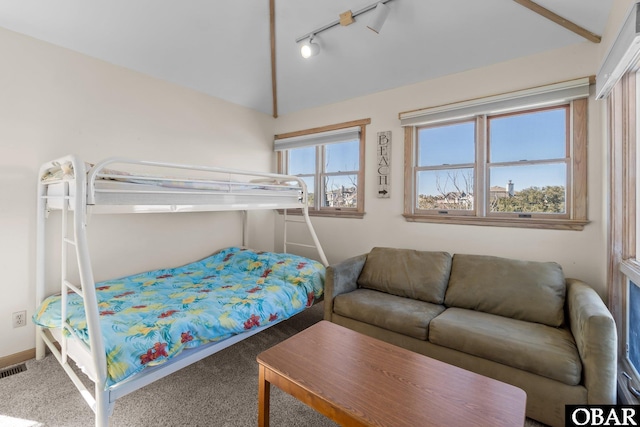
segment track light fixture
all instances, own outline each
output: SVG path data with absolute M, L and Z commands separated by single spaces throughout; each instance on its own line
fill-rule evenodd
M 316 56 L 320 51 L 320 46 L 316 43 L 314 43 L 314 36 L 311 36 L 308 42 L 302 45 L 301 49 L 301 53 L 302 57 L 306 59 L 311 57 L 312 56 Z
M 374 13 L 372 19 L 367 27 L 376 33 L 379 33 L 390 12 L 390 8 L 385 4 L 383 2 L 379 2 L 375 8 Z
M 370 10 L 374 10 L 373 18 L 367 27 L 376 33 L 379 33 L 390 12 L 390 8 L 385 4 L 392 0 L 382 0 L 363 8 L 355 12 L 348 11 L 340 14 L 340 18 L 315 30 L 297 38 L 296 43 L 309 39 L 301 48 L 301 54 L 305 59 L 316 55 L 320 52 L 320 47 L 317 43 L 313 43 L 314 37 L 319 33 L 335 26 L 339 25 L 347 26 L 354 22 L 355 17 Z

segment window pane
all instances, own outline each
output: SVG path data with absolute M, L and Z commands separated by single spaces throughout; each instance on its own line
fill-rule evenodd
M 312 146 L 308 147 L 289 149 L 289 160 L 288 173 L 292 175 L 307 174 L 314 174 L 316 167 L 316 147 Z
M 474 186 L 473 173 L 473 168 L 460 168 L 458 169 L 420 171 L 417 174 L 417 186 L 418 190 L 417 205 L 417 209 L 460 210 L 472 210 L 474 205 L 473 200 L 473 190 Z
M 418 129 L 418 166 L 438 166 L 448 164 L 463 164 L 474 163 L 475 159 L 475 122 L 466 122 L 433 127 L 423 128 Z
M 305 183 L 307 187 L 308 197 L 308 204 L 309 208 L 314 206 L 315 180 L 315 178 L 313 177 L 301 177 Z
M 490 192 L 489 203 L 491 212 L 557 213 L 566 213 L 566 179 L 567 168 L 565 163 L 551 163 L 547 164 L 498 167 L 490 167 Z
M 357 208 L 357 187 L 358 183 L 356 174 L 351 174 L 349 175 L 340 175 L 324 176 L 325 199 L 323 205 L 325 207 L 342 207 Z
M 628 312 L 628 316 L 629 320 L 628 325 L 628 358 L 631 363 L 638 373 L 640 370 L 640 288 L 633 282 L 629 281 Z
M 357 171 L 359 168 L 359 152 L 360 140 L 349 141 L 349 142 L 329 144 L 325 146 L 325 172 L 331 173 L 336 172 Z
M 489 118 L 490 140 L 490 162 L 494 163 L 527 160 L 559 159 L 567 157 L 566 148 L 567 137 L 566 120 L 567 108 L 562 108 L 540 111 L 532 113 L 517 114 L 495 118 Z

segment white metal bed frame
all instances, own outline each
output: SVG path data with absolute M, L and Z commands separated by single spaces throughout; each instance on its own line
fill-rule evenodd
M 63 321 L 60 330 L 36 327 L 36 359 L 43 359 L 47 347 L 58 360 L 95 414 L 95 426 L 106 427 L 117 399 L 255 334 L 275 323 L 248 331 L 217 343 L 213 343 L 184 351 L 179 355 L 158 366 L 150 367 L 117 384 L 107 387 L 107 365 L 104 342 L 100 329 L 96 292 L 86 231 L 88 216 L 93 213 L 178 212 L 236 210 L 243 211 L 243 245 L 247 245 L 247 210 L 262 209 L 285 209 L 284 252 L 289 244 L 317 249 L 321 262 L 326 266 L 328 262 L 309 218 L 306 186 L 303 180 L 294 176 L 211 167 L 144 161 L 121 158 L 109 158 L 88 169 L 77 156 L 70 155 L 46 163 L 40 168 L 37 205 L 36 296 L 38 307 L 45 298 L 46 266 L 46 220 L 51 210 L 60 210 L 62 219 L 61 240 L 61 308 Z M 146 198 L 144 204 L 101 204 L 99 191 L 96 187 L 96 179 L 110 175 L 104 168 L 113 164 L 138 165 L 154 168 L 197 171 L 205 174 L 227 174 L 231 177 L 239 176 L 256 178 L 264 182 L 295 183 L 300 189 L 299 198 L 283 197 L 277 192 L 242 193 L 240 203 L 236 203 L 235 181 L 226 181 L 227 190 L 203 191 L 189 191 L 166 188 L 157 190 L 163 201 L 159 204 L 150 204 Z M 89 337 L 89 346 L 80 340 L 66 321 L 67 292 L 74 292 L 83 297 Z M 310 245 L 287 241 L 286 226 L 288 222 L 302 222 L 306 224 L 314 244 Z M 80 285 L 69 282 L 68 269 L 69 247 L 74 249 L 77 260 Z M 70 357 L 95 384 L 93 396 L 85 386 L 68 362 Z M 62 167 L 71 173 L 66 176 L 52 181 L 42 181 L 44 174 Z M 164 203 L 175 195 L 188 193 L 188 204 Z M 303 220 L 286 218 L 287 209 L 300 209 Z M 52 196 L 48 190 L 53 184 L 63 189 Z M 73 228 L 71 234 L 67 224 L 70 214 Z M 61 350 L 56 347 L 54 339 L 58 341 Z M 65 329 L 71 336 L 61 333 Z M 141 190 L 148 196 L 149 190 Z M 198 178 L 199 183 L 207 179 Z

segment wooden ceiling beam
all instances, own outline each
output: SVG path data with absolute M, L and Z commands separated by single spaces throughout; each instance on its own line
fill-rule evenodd
M 273 117 L 276 118 L 278 117 L 277 88 L 276 69 L 276 52 L 275 29 L 275 0 L 270 0 L 269 6 L 270 10 L 270 32 L 271 54 L 271 73 L 272 87 L 273 109 Z
M 517 3 L 531 10 L 561 26 L 594 43 L 600 43 L 601 37 L 570 21 L 545 8 L 530 0 L 513 0 Z

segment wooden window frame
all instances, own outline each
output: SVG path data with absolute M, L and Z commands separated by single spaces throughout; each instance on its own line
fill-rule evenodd
M 316 197 L 314 201 L 314 206 L 309 206 L 308 212 L 310 216 L 336 217 L 347 218 L 363 218 L 365 213 L 365 155 L 366 125 L 371 124 L 371 119 L 368 118 L 309 129 L 275 135 L 274 140 L 297 137 L 342 129 L 358 126 L 360 127 L 359 154 L 359 169 L 357 173 L 358 184 L 357 189 L 357 208 L 339 207 L 331 207 L 321 206 L 320 197 Z M 316 145 L 316 166 L 314 176 L 315 187 L 314 192 L 319 195 L 321 194 L 322 183 L 320 181 L 322 177 L 327 175 L 321 163 L 323 159 L 321 152 L 327 144 Z M 277 172 L 286 174 L 288 169 L 288 150 L 276 151 L 277 159 Z
M 628 72 L 612 89 L 607 102 L 609 149 L 609 209 L 608 284 L 608 292 L 609 306 L 617 326 L 618 342 L 618 394 L 622 402 L 630 404 L 639 404 L 640 400 L 629 390 L 629 385 L 638 388 L 640 379 L 627 357 L 628 325 L 628 286 L 633 286 L 627 282 L 632 281 L 640 286 L 640 263 L 637 258 L 638 199 L 637 170 L 638 155 L 637 150 L 637 103 L 638 89 L 636 85 L 637 77 L 635 72 Z M 630 375 L 633 379 L 630 384 L 623 373 Z
M 406 126 L 404 138 L 405 146 L 405 161 L 404 218 L 410 222 L 441 223 L 547 229 L 582 230 L 588 222 L 587 215 L 587 152 L 588 98 L 582 98 L 549 106 L 554 107 L 568 105 L 569 111 L 568 166 L 566 208 L 566 215 L 528 215 L 524 217 L 518 214 L 488 213 L 489 192 L 488 184 L 488 128 L 487 117 L 497 117 L 497 115 L 479 114 L 475 116 L 476 124 L 476 155 L 474 184 L 475 188 L 474 207 L 475 212 L 462 214 L 455 211 L 451 214 L 420 210 L 416 209 L 416 158 L 417 132 L 420 126 Z M 505 114 L 536 111 L 536 108 L 526 109 L 515 109 Z

